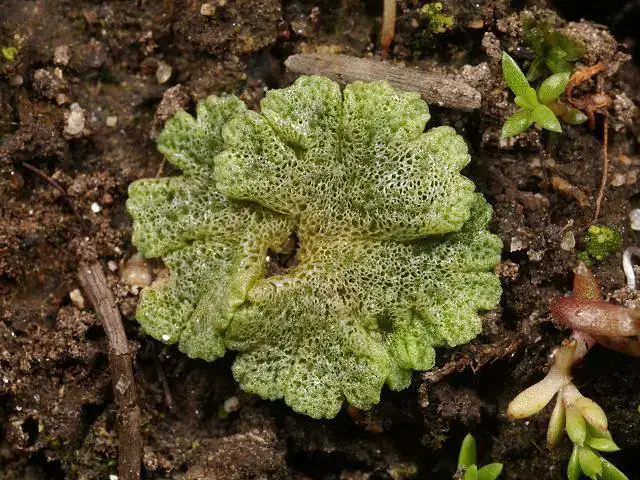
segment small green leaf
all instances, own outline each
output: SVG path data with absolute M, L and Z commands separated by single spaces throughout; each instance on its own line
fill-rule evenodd
M 572 39 L 566 35 L 558 31 L 553 31 L 550 37 L 549 43 L 554 46 L 562 50 L 564 53 L 563 59 L 567 61 L 575 61 L 582 57 L 586 52 L 586 47 L 581 42 Z
M 588 117 L 581 111 L 577 109 L 570 107 L 562 114 L 561 119 L 565 122 L 571 125 L 578 125 L 583 123 L 587 121 Z
M 499 463 L 492 463 L 482 467 L 478 471 L 478 480 L 495 480 L 501 473 L 503 468 L 503 464 Z
M 529 128 L 533 122 L 532 114 L 534 110 L 522 109 L 517 112 L 513 115 L 507 118 L 501 132 L 501 138 L 507 138 L 520 134 Z
M 463 478 L 463 480 L 478 480 L 478 470 L 477 466 L 474 464 L 468 467 Z
M 547 431 L 547 444 L 549 448 L 555 447 L 559 442 L 562 437 L 563 431 L 565 427 L 565 419 L 566 409 L 560 392 L 557 396 L 556 403 L 552 412 Z
M 513 58 L 503 51 L 502 60 L 502 68 L 505 81 L 515 95 L 526 96 L 526 89 L 530 86 L 524 74 Z
M 462 466 L 469 467 L 476 463 L 476 454 L 477 448 L 475 439 L 472 434 L 468 433 L 465 437 L 462 442 L 459 454 L 458 461 L 458 466 Z
M 528 70 L 526 78 L 530 82 L 537 80 L 544 72 L 544 55 L 537 55 L 533 62 L 531 64 Z
M 544 61 L 546 65 L 552 73 L 571 72 L 572 68 L 571 63 L 565 60 L 548 58 Z
M 587 435 L 586 422 L 583 416 L 575 406 L 571 405 L 566 407 L 566 430 L 568 435 L 573 443 L 579 446 L 583 446 Z
M 603 458 L 602 459 L 602 480 L 630 480 L 627 476 L 610 462 Z
M 603 410 L 596 402 L 586 397 L 582 397 L 573 402 L 588 423 L 596 429 L 603 433 L 608 430 L 608 423 L 605 412 Z
M 602 473 L 602 458 L 589 448 L 587 447 L 578 447 L 578 457 L 581 469 L 584 474 L 594 480 Z
M 567 467 L 567 474 L 568 480 L 580 480 L 581 472 L 582 472 L 580 466 L 578 455 L 578 448 L 575 444 Z
M 570 76 L 570 72 L 565 72 L 561 73 L 557 73 L 547 78 L 540 86 L 538 94 L 538 99 L 542 104 L 547 104 L 556 100 L 560 97 L 561 94 L 565 92 Z
M 530 110 L 534 108 L 535 106 L 530 104 L 524 96 L 516 96 L 514 100 L 515 104 L 524 109 L 528 109 Z
M 539 127 L 555 132 L 562 132 L 562 129 L 558 120 L 554 113 L 547 106 L 543 105 L 538 105 L 532 112 L 531 117 Z
M 586 444 L 595 450 L 606 452 L 613 452 L 621 450 L 615 443 L 614 441 L 608 438 L 587 438 Z

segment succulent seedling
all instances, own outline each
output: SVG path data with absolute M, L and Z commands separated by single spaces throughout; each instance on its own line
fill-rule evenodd
M 461 480 L 494 480 L 500 476 L 504 465 L 500 463 L 493 463 L 480 467 L 477 466 L 477 450 L 476 441 L 472 434 L 468 433 L 464 438 L 459 452 L 457 468 L 456 474 L 462 474 Z
M 557 73 L 544 80 L 537 91 L 533 88 L 520 68 L 513 58 L 503 51 L 502 62 L 503 75 L 507 85 L 516 96 L 515 103 L 521 108 L 516 113 L 508 118 L 503 126 L 501 137 L 505 138 L 517 135 L 525 131 L 534 123 L 540 128 L 546 129 L 555 132 L 561 132 L 562 129 L 556 113 L 566 122 L 570 124 L 580 124 L 588 119 L 582 112 L 557 101 L 565 91 L 570 77 L 570 72 Z
M 600 452 L 611 452 L 619 450 L 609 433 L 606 415 L 600 406 L 592 400 L 583 396 L 572 382 L 571 368 L 581 361 L 596 342 L 613 349 L 637 356 L 640 352 L 640 346 L 637 337 L 640 332 L 640 313 L 627 308 L 607 303 L 602 300 L 599 285 L 595 277 L 583 262 L 577 267 L 574 279 L 573 296 L 560 298 L 553 301 L 551 307 L 552 314 L 562 325 L 573 329 L 572 335 L 554 352 L 552 366 L 544 379 L 520 393 L 508 406 L 507 415 L 513 419 L 526 418 L 539 412 L 556 396 L 556 403 L 551 416 L 547 432 L 547 444 L 551 448 L 557 445 L 561 439 L 564 430 L 574 445 L 567 471 L 569 480 L 578 480 L 582 474 L 593 479 L 623 480 L 628 478 L 611 463 L 601 456 Z

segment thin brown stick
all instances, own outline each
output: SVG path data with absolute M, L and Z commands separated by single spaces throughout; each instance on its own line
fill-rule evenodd
M 381 53 L 384 58 L 387 58 L 389 53 L 389 49 L 395 35 L 396 11 L 396 0 L 384 0 L 383 7 L 383 14 L 380 41 L 380 45 Z
M 285 63 L 288 70 L 295 73 L 320 75 L 325 76 L 343 85 L 358 80 L 367 81 L 386 80 L 393 86 L 402 90 L 419 92 L 424 100 L 428 103 L 463 111 L 471 111 L 479 108 L 481 104 L 481 95 L 476 89 L 459 80 L 444 75 L 428 73 L 415 69 L 387 64 L 379 61 L 335 54 L 300 54 L 289 56 Z
M 603 170 L 602 175 L 598 196 L 596 202 L 595 213 L 594 218 L 594 222 L 597 222 L 599 215 L 606 188 L 608 176 L 608 118 L 605 114 L 603 125 L 602 165 Z
M 44 180 L 50 185 L 58 191 L 73 213 L 78 219 L 82 220 L 65 190 L 60 184 L 40 169 L 27 162 L 22 162 L 23 166 L 29 170 L 36 174 Z
M 97 316 L 102 324 L 107 336 L 109 347 L 109 361 L 112 378 L 114 397 L 119 407 L 119 462 L 118 471 L 120 480 L 139 480 L 142 448 L 142 441 L 140 431 L 140 411 L 136 401 L 136 392 L 132 366 L 132 352 L 129 346 L 119 311 L 116 306 L 114 297 L 107 286 L 106 281 L 101 265 L 97 263 L 90 266 L 83 262 L 80 266 L 78 274 L 81 285 L 94 307 Z

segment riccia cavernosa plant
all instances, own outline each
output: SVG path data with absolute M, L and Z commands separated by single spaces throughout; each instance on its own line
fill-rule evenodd
M 426 370 L 434 365 L 434 347 L 459 345 L 471 340 L 482 330 L 478 311 L 495 308 L 502 291 L 493 269 L 500 259 L 501 241 L 485 229 L 492 210 L 468 179 L 458 173 L 470 160 L 464 141 L 451 127 L 439 127 L 423 132 L 430 113 L 417 93 L 398 92 L 385 83 L 353 83 L 341 91 L 339 85 L 323 77 L 301 77 L 289 88 L 267 92 L 259 113 L 248 111 L 237 97 L 210 97 L 198 103 L 196 119 L 182 111 L 168 122 L 157 143 L 161 152 L 184 173 L 178 177 L 140 180 L 131 184 L 127 206 L 133 218 L 133 242 L 145 257 L 161 257 L 171 272 L 167 281 L 142 291 L 136 318 L 152 337 L 178 345 L 189 356 L 213 361 L 229 349 L 238 351 L 232 371 L 243 389 L 269 399 L 282 399 L 295 410 L 314 417 L 335 417 L 345 399 L 353 406 L 365 409 L 377 403 L 384 383 L 397 390 L 409 386 L 412 370 Z

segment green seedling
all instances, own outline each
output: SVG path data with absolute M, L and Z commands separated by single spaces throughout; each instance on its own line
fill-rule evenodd
M 458 458 L 458 472 L 464 472 L 463 480 L 495 480 L 501 473 L 504 465 L 500 463 L 492 463 L 479 468 L 477 465 L 477 448 L 475 438 L 470 433 L 465 436 L 462 442 Z
M 565 92 L 570 76 L 568 72 L 553 74 L 542 83 L 537 91 L 530 86 L 529 82 L 520 68 L 512 57 L 503 51 L 502 62 L 503 76 L 508 86 L 515 95 L 515 103 L 521 108 L 515 114 L 508 118 L 503 126 L 501 135 L 503 139 L 525 132 L 534 122 L 537 127 L 556 132 L 563 132 L 555 112 L 560 113 L 563 120 L 571 124 L 580 124 L 587 120 L 586 115 L 576 109 L 564 105 L 558 102 L 559 97 Z
M 572 39 L 555 28 L 556 18 L 548 17 L 538 21 L 530 12 L 523 12 L 521 19 L 523 25 L 524 41 L 535 53 L 535 57 L 528 69 L 527 75 L 528 81 L 534 81 L 546 74 L 569 73 L 573 70 L 573 63 L 582 57 L 586 52 L 585 46 L 579 41 Z

